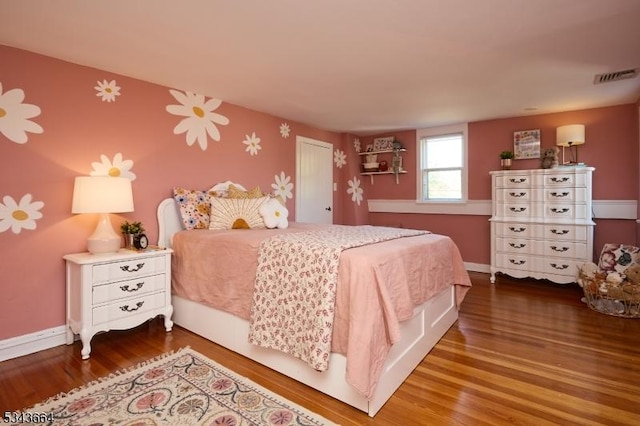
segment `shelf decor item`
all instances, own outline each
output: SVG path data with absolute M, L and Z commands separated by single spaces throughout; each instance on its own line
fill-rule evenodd
M 393 148 L 393 144 L 395 140 L 395 137 L 392 136 L 388 137 L 375 138 L 373 144 L 373 151 L 383 151 L 392 150 Z
M 505 150 L 507 151 L 502 151 L 499 156 L 501 160 L 501 168 L 504 170 L 508 170 L 511 168 L 513 157 L 514 159 L 514 153 L 511 151 Z
M 523 159 L 540 158 L 540 129 L 534 129 L 532 130 L 514 131 L 514 159 Z

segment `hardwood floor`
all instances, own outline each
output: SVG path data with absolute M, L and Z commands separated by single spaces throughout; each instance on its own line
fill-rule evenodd
M 91 358 L 85 362 L 80 359 L 80 341 L 0 363 L 0 412 L 25 408 L 60 392 L 65 392 L 101 377 L 169 351 L 189 346 L 280 395 L 342 425 L 490 425 L 507 424 L 530 425 L 571 424 L 640 425 L 640 320 L 612 317 L 592 311 L 580 302 L 581 290 L 576 286 L 564 286 L 530 280 L 517 280 L 499 276 L 496 285 L 491 285 L 486 274 L 470 273 L 474 285 L 463 303 L 459 319 L 374 418 L 205 340 L 179 327 L 167 334 L 158 319 L 131 330 L 110 332 L 93 337 Z

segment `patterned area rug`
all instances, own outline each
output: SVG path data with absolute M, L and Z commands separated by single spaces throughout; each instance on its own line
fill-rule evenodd
M 175 353 L 164 355 L 126 371 L 120 372 L 37 405 L 24 412 L 45 417 L 40 424 L 65 425 L 125 425 L 129 426 L 166 425 L 213 425 L 229 426 L 252 425 L 333 425 L 335 424 L 278 396 L 251 381 L 236 374 L 189 348 L 184 348 Z

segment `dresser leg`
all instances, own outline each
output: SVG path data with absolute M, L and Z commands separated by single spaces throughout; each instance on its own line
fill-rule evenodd
M 86 329 L 82 329 L 80 333 L 80 336 L 82 344 L 82 348 L 81 353 L 83 361 L 84 360 L 88 359 L 90 357 L 91 347 L 90 343 L 92 336 Z
M 173 311 L 173 307 L 172 305 L 168 305 L 165 312 L 164 317 L 164 322 L 166 331 L 169 332 L 172 330 L 173 322 L 171 318 Z

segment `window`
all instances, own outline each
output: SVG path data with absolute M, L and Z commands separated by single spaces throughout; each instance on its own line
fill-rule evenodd
M 454 202 L 467 201 L 467 171 L 466 144 L 467 124 L 451 126 L 418 130 L 417 132 L 419 161 L 418 180 L 418 202 Z

